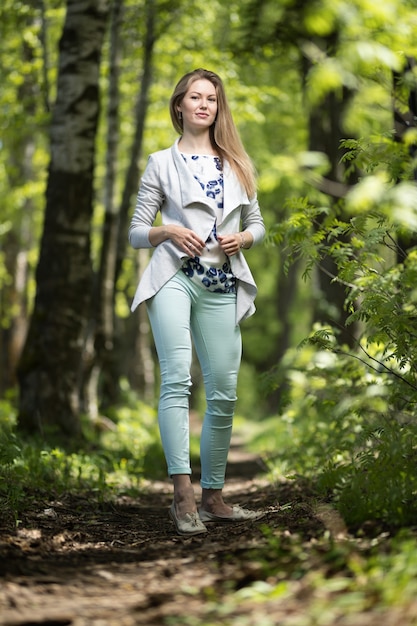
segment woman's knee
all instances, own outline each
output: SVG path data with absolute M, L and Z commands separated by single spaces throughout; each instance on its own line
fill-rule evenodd
M 169 375 L 161 377 L 161 395 L 170 396 L 186 395 L 190 395 L 191 389 L 192 384 L 190 376 L 174 376 L 170 373 Z
M 211 399 L 207 399 L 207 413 L 213 417 L 217 417 L 221 419 L 228 418 L 226 417 L 232 418 L 234 414 L 236 403 L 236 397 L 235 395 L 228 398 L 223 398 L 215 397 Z

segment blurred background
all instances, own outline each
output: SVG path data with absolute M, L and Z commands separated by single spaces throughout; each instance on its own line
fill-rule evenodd
M 397 437 L 400 472 L 415 455 L 409 436 L 413 429 L 416 394 L 416 237 L 417 215 L 416 174 L 417 10 L 414 1 L 274 0 L 204 1 L 165 0 L 3 1 L 0 10 L 1 43 L 0 138 L 0 395 L 5 460 L 15 458 L 10 442 L 14 436 L 40 436 L 43 442 L 77 446 L 116 428 L 127 412 L 145 424 L 138 437 L 142 447 L 153 429 L 159 382 L 156 357 L 144 306 L 131 315 L 130 306 L 137 283 L 147 263 L 149 251 L 133 251 L 127 243 L 127 231 L 139 183 L 149 153 L 170 146 L 176 137 L 169 118 L 168 100 L 179 77 L 197 67 L 209 68 L 222 76 L 236 124 L 259 175 L 259 200 L 268 231 L 266 243 L 245 253 L 259 287 L 256 315 L 242 324 L 244 351 L 239 386 L 238 417 L 254 426 L 250 439 L 275 471 L 307 474 L 327 467 L 323 489 L 340 493 L 352 463 L 381 463 L 381 452 Z M 192 407 L 198 416 L 204 412 L 199 367 L 194 363 Z M 416 487 L 407 474 L 396 508 L 400 520 L 409 514 L 405 503 Z M 137 460 L 144 451 L 130 452 Z

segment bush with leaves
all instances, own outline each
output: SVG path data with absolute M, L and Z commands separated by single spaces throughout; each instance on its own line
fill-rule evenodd
M 395 184 L 385 172 L 384 176 L 377 172 L 364 177 L 337 207 L 316 207 L 304 198 L 291 201 L 289 219 L 275 227 L 270 237 L 274 243 L 287 246 L 288 263 L 298 260 L 304 264 L 304 279 L 314 271 L 321 271 L 324 257 L 331 257 L 336 269 L 333 279 L 344 286 L 346 295 L 347 325 L 354 322 L 359 330 L 353 349 L 338 343 L 338 327 L 316 327 L 298 351 L 289 353 L 277 371 L 277 376 L 285 376 L 290 386 L 283 419 L 287 433 L 279 441 L 284 452 L 277 456 L 295 471 L 318 477 L 318 487 L 325 493 L 334 497 L 347 521 L 355 525 L 370 519 L 396 525 L 415 523 L 417 511 L 416 439 L 417 431 L 415 412 L 417 401 L 417 248 L 400 249 L 399 241 L 412 240 L 417 220 L 417 186 L 405 180 Z

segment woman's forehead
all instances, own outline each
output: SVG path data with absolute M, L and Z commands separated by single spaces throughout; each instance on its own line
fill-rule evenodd
M 190 83 L 186 93 L 193 92 L 210 95 L 216 95 L 216 89 L 214 85 L 209 80 L 205 79 L 198 79 Z

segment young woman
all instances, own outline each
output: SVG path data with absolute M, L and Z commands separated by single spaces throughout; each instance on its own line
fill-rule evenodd
M 170 101 L 170 113 L 174 127 L 180 135 L 174 145 L 151 155 L 142 178 L 128 239 L 134 248 L 154 248 L 154 252 L 138 286 L 132 306 L 132 311 L 145 300 L 158 355 L 161 373 L 161 383 L 158 420 L 169 475 L 173 479 L 174 495 L 170 515 L 180 535 L 192 535 L 207 532 L 204 522 L 230 522 L 260 519 L 262 513 L 227 505 L 222 496 L 236 400 L 237 380 L 241 357 L 240 322 L 255 311 L 254 302 L 257 289 L 242 251 L 263 240 L 265 230 L 256 195 L 256 181 L 252 164 L 242 145 L 232 117 L 221 78 L 212 71 L 198 69 L 187 74 L 178 82 Z M 189 398 L 191 382 L 192 341 L 202 369 L 207 403 L 201 435 L 201 508 L 197 510 L 191 478 L 189 451 Z M 158 212 L 161 212 L 161 225 L 153 226 Z

